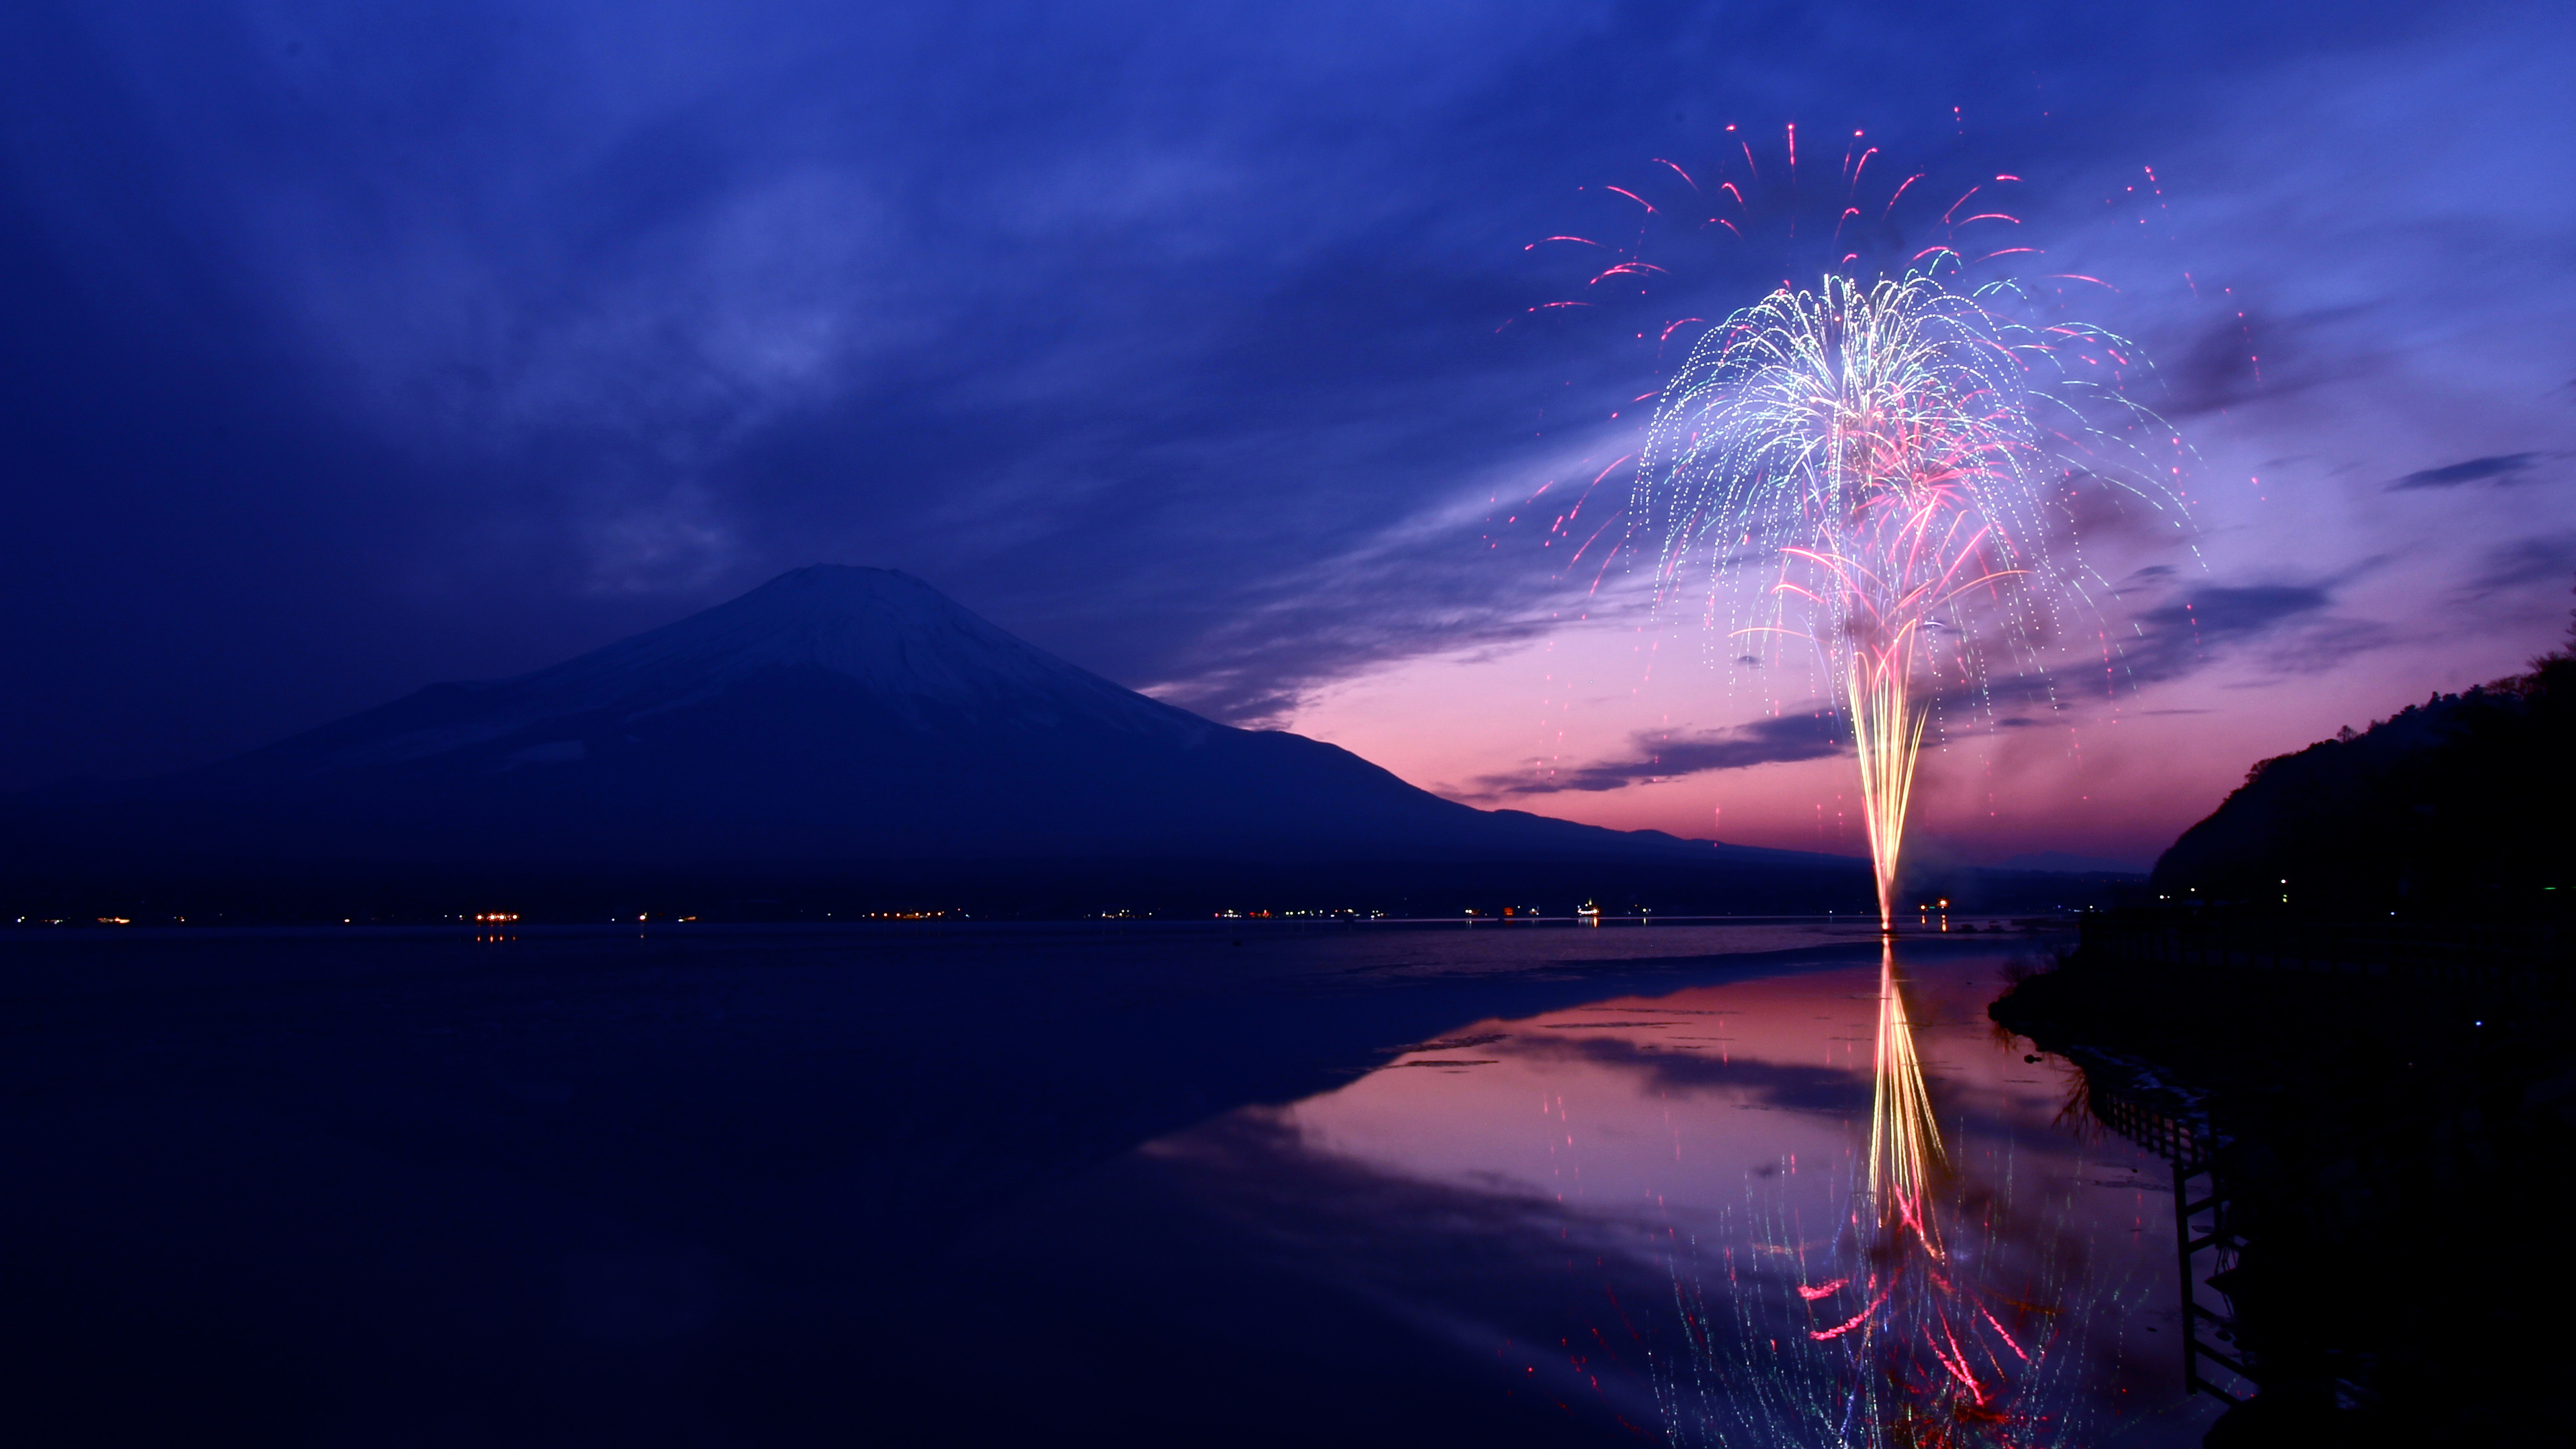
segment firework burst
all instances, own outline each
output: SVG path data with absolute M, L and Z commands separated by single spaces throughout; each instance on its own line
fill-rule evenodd
M 1855 1183 L 1847 1270 L 1827 1284 L 1799 1287 L 1809 1304 L 1843 1301 L 1848 1316 L 1808 1331 L 1811 1348 L 1841 1356 L 1830 1443 L 2028 1442 L 2035 1427 L 2011 1385 L 2035 1364 L 1944 1242 L 1943 1151 L 1895 962 L 1891 926 L 1918 756 L 1934 714 L 1945 707 L 1991 710 L 2001 676 L 2048 684 L 2038 654 L 2105 585 L 2083 562 L 2066 505 L 2086 482 L 2119 488 L 2180 520 L 2179 504 L 2137 445 L 2172 433 L 2119 390 L 2135 349 L 2095 328 L 2039 321 L 2015 284 L 1958 285 L 1959 254 L 1936 246 L 1930 269 L 1871 279 L 1829 269 L 1814 290 L 1779 289 L 1703 333 L 1663 392 L 1642 450 L 1629 512 L 1632 535 L 1652 550 L 1658 607 L 1689 597 L 1741 665 L 1806 654 L 1821 664 L 1854 743 L 1884 947 L 1865 1185 Z
M 1927 271 L 1871 282 L 1828 273 L 1814 291 L 1779 290 L 1704 334 L 1664 392 L 1642 453 L 1629 518 L 1654 544 L 1658 603 L 1698 594 L 1708 622 L 1747 663 L 1796 642 L 1816 651 L 1853 735 L 1883 927 L 1890 923 L 1918 752 L 1934 707 L 1944 701 L 1991 707 L 1998 663 L 2012 674 L 2061 628 L 2068 603 L 2090 604 L 2097 580 L 2051 526 L 2076 480 L 2107 481 L 2164 509 L 2172 496 L 2148 480 L 2130 441 L 2150 417 L 2116 389 L 2070 373 L 2068 359 L 2126 358 L 2121 340 L 2087 328 L 2016 321 L 2010 284 L 1955 291 Z M 2106 429 L 2093 420 L 2107 405 L 2125 425 Z

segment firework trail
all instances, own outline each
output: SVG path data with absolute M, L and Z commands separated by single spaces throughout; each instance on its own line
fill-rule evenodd
M 1874 1055 L 1874 1085 L 1866 1190 L 1882 1231 L 1911 1239 L 1925 1253 L 1937 1261 L 1943 1254 L 1932 1210 L 1931 1185 L 1943 1158 L 1941 1141 L 1916 1051 L 1913 1031 L 1896 972 L 1892 941 L 1883 940 Z
M 2173 498 L 2138 462 L 2135 424 L 2159 421 L 2121 396 L 2116 379 L 2133 354 L 2124 341 L 2093 329 L 2023 320 L 2027 300 L 2010 282 L 1955 290 L 1931 270 L 1869 280 L 1829 270 L 1812 292 L 1780 288 L 1702 335 L 1663 393 L 1642 451 L 1630 511 L 1633 528 L 1653 541 L 1657 603 L 1704 589 L 1706 625 L 1754 648 L 1804 641 L 1825 668 L 1855 746 L 1882 933 L 1871 1123 L 1864 1181 L 1856 1183 L 1839 1276 L 1798 1286 L 1802 1300 L 1841 1311 L 1803 1336 L 1808 1368 L 1841 1388 L 1805 1398 L 1804 1424 L 1778 1437 L 1836 1444 L 2032 1442 L 2036 1425 L 2012 1388 L 2035 1361 L 1944 1243 L 1944 1157 L 1894 960 L 1891 923 L 1917 761 L 1936 704 L 1990 702 L 1997 668 L 2023 669 L 2062 628 L 2061 609 L 2091 602 L 2081 561 L 2051 559 L 2052 531 L 2077 480 L 2106 481 L 2162 507 Z M 2109 358 L 2108 387 L 2073 374 L 2070 359 L 2098 368 Z M 1935 247 L 1933 267 L 1958 272 L 1957 254 Z
M 2128 442 L 2092 425 L 2073 391 L 2108 400 L 2132 421 L 2146 415 L 2106 389 L 2064 375 L 2066 357 L 2118 349 L 2118 339 L 2087 329 L 2015 321 L 2009 283 L 1956 292 L 1927 272 L 1869 282 L 1828 274 L 1814 291 L 1777 291 L 1704 334 L 1664 392 L 1641 457 L 1631 516 L 1640 531 L 1659 536 L 1654 575 L 1660 602 L 1686 592 L 1693 561 L 1704 564 L 1707 618 L 1732 640 L 1806 640 L 1821 657 L 1853 736 L 1883 928 L 1890 924 L 1917 757 L 1936 698 L 1985 699 L 1998 661 L 2016 667 L 2059 629 L 2066 600 L 2086 601 L 2084 573 L 2050 558 L 2050 526 L 2072 478 L 2111 479 L 2141 494 Z M 1727 604 L 1730 576 L 1766 559 L 1773 564 L 1758 598 Z
M 2023 1208 L 2009 1163 L 1990 1195 L 1955 1219 L 1955 1240 L 1937 1258 L 1879 1229 L 1858 1192 L 1829 1242 L 1803 1241 L 1796 1216 L 1749 1184 L 1738 1235 L 1710 1261 L 1698 1244 L 1674 1255 L 1674 1308 L 1685 1343 L 1655 1382 L 1663 1433 L 1670 1444 L 1738 1449 L 2042 1449 L 2073 1449 L 2103 1434 L 2106 1404 L 2095 1390 L 2099 1347 L 2131 1296 L 2127 1284 L 2095 1278 L 2089 1244 L 2064 1199 L 2042 1187 L 2043 1202 Z
M 1805 640 L 1821 657 L 1852 731 L 1883 932 L 1866 1173 L 1856 1187 L 1840 1274 L 1800 1295 L 1841 1311 L 1787 1350 L 1821 1354 L 1839 1390 L 1834 1421 L 1807 1426 L 1837 1444 L 2022 1442 L 2012 1387 L 2031 1357 L 1945 1245 L 1942 1147 L 1895 961 L 1891 921 L 1915 767 L 1934 699 L 1984 689 L 1987 648 L 2021 649 L 2052 626 L 2046 502 L 2074 468 L 2035 420 L 2034 370 L 2048 366 L 2049 343 L 2000 316 L 1992 294 L 1954 292 L 1926 273 L 1869 282 L 1828 274 L 1814 292 L 1778 291 L 1704 335 L 1664 395 L 1642 460 L 1634 516 L 1661 525 L 1658 591 L 1677 589 L 1683 566 L 1706 547 L 1710 617 L 1733 639 Z M 1717 619 L 1726 575 L 1746 562 L 1769 567 L 1757 607 Z

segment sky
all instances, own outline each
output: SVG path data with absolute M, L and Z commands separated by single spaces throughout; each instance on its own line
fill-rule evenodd
M 813 561 L 898 567 L 1081 666 L 1220 719 L 1331 739 L 1451 798 L 1625 827 L 1861 854 L 1848 759 L 1816 716 L 1813 680 L 1743 677 L 1689 609 L 1659 607 L 1619 524 L 1644 423 L 1691 333 L 1828 258 L 1794 226 L 1849 175 L 1927 180 L 1881 227 L 1889 252 L 1970 234 L 1937 210 L 1971 184 L 2025 251 L 1991 261 L 2060 315 L 2117 331 L 2155 365 L 2131 390 L 2185 441 L 2178 508 L 2106 507 L 2083 520 L 2092 621 L 2012 704 L 1944 712 L 1916 803 L 1917 855 L 2145 862 L 2264 758 L 2514 668 L 2562 637 L 2576 569 L 2576 14 L 2552 4 L 1456 4 L 1126 5 L 27 3 L 0 11 L 0 406 L 11 526 L 0 539 L 0 788 L 152 773 L 224 756 L 439 681 L 512 675 L 686 614 Z M 1725 176 L 1746 182 L 1763 222 L 1726 232 L 1699 214 Z

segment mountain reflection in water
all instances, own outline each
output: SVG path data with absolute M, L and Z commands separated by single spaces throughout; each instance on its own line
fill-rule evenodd
M 2003 958 L 1946 958 L 1903 971 L 1888 960 L 1589 1004 L 1449 1031 L 1344 1088 L 1280 1108 L 1249 1108 L 1146 1148 L 1256 1234 L 1270 1232 L 1323 1276 L 1460 1350 L 1497 1355 L 1513 1372 L 1502 1392 L 1679 1445 L 2196 1445 L 2215 1409 L 2181 1394 L 2169 1196 L 2160 1163 L 2069 1113 L 2072 1071 L 1992 1029 L 1982 1008 L 2001 988 Z M 1409 1254 L 1360 1253 L 1366 1203 L 1415 1214 Z M 1441 1255 L 1476 1264 L 1472 1282 L 1425 1267 Z

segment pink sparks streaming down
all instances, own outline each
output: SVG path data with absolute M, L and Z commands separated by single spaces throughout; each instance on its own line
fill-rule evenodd
M 2180 521 L 2180 506 L 2133 456 L 2135 425 L 2115 437 L 2067 397 L 2064 347 L 2126 363 L 2117 339 L 2077 326 L 2038 329 L 2008 315 L 2022 294 L 2007 285 L 1955 293 L 1926 273 L 1868 283 L 1829 274 L 1815 292 L 1778 291 L 1703 335 L 1666 390 L 1641 458 L 1630 514 L 1633 528 L 1657 539 L 1659 596 L 1676 596 L 1690 560 L 1706 568 L 1693 610 L 1726 625 L 1727 650 L 1757 660 L 1801 640 L 1822 667 L 1856 751 L 1861 811 L 1885 921 L 1891 917 L 1917 757 L 1934 706 L 1969 710 L 1990 697 L 1997 670 L 2016 671 L 2037 636 L 2062 633 L 2062 606 L 2089 600 L 2087 579 L 2050 557 L 2049 496 L 2068 476 L 2121 477 L 2134 494 Z M 2130 425 L 2145 417 L 2112 388 L 2096 389 Z
M 1800 645 L 1822 669 L 1854 750 L 1858 802 L 1875 877 L 1882 942 L 1866 1172 L 1854 1186 L 1848 1261 L 1868 1264 L 1874 1295 L 1855 1315 L 1806 1332 L 1896 1391 L 1866 1399 L 1866 1443 L 1891 1439 L 1918 1409 L 1933 1420 L 1989 1409 L 2009 1388 L 2001 1351 L 2029 1357 L 1977 1294 L 1974 1263 L 1950 1261 L 1948 1167 L 1896 962 L 1893 919 L 1910 804 L 1926 726 L 1936 707 L 1968 711 L 1993 698 L 1996 675 L 2026 666 L 2040 636 L 2062 633 L 2060 608 L 2088 600 L 2086 572 L 2052 556 L 2082 541 L 2052 528 L 2052 504 L 2074 477 L 2112 478 L 2179 523 L 2181 508 L 2138 451 L 2141 434 L 2173 439 L 2173 429 L 2117 392 L 2070 372 L 2068 362 L 2128 367 L 2126 343 L 2082 326 L 2016 320 L 2028 298 L 2008 284 L 1961 293 L 1922 272 L 1870 281 L 1828 273 L 1813 292 L 1783 288 L 1703 334 L 1666 389 L 1641 455 L 1629 511 L 1633 531 L 1656 545 L 1657 604 L 1685 599 L 1742 664 Z M 1848 1276 L 1795 1292 L 1811 1305 L 1849 1286 Z M 1981 1378 L 1970 1344 L 1995 1368 Z

